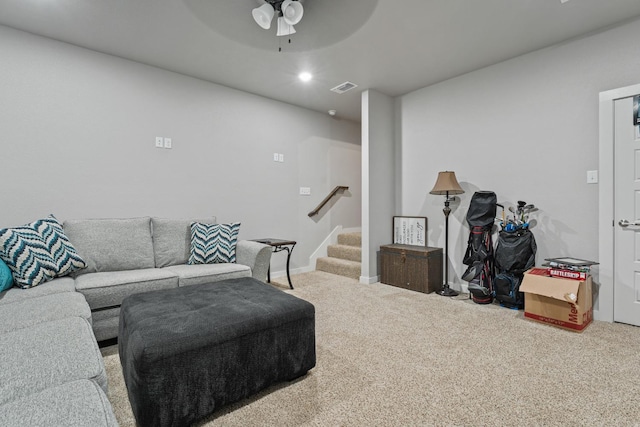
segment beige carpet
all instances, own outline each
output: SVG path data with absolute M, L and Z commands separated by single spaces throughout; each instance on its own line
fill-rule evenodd
M 232 426 L 372 426 L 450 425 L 611 426 L 640 426 L 640 328 L 594 321 L 581 335 L 525 320 L 520 312 L 497 307 L 476 305 L 463 296 L 451 299 L 432 294 L 427 295 L 380 284 L 362 285 L 351 279 L 320 272 L 292 276 L 296 290 L 289 291 L 282 278 L 274 286 L 314 303 L 316 311 L 317 366 L 299 381 L 273 387 L 253 397 L 218 411 L 201 425 Z M 103 348 L 110 387 L 109 397 L 121 426 L 135 425 L 127 399 L 116 347 Z

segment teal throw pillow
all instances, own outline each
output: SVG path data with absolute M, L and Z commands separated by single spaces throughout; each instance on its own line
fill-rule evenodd
M 20 227 L 0 229 L 0 257 L 10 269 L 16 284 L 24 289 L 39 285 L 56 277 L 60 277 L 82 268 L 86 268 L 86 263 L 77 253 L 75 249 L 64 233 L 62 226 L 53 215 L 48 217 Z
M 13 286 L 13 276 L 8 266 L 0 258 L 0 292 L 7 290 Z
M 191 225 L 191 248 L 188 264 L 236 263 L 236 252 L 237 238 L 241 223 L 237 222 L 228 224 L 206 224 L 194 222 Z

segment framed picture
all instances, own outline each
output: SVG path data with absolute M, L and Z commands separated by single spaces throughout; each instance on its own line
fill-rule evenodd
M 402 244 L 426 247 L 427 221 L 426 217 L 394 216 L 393 219 L 393 244 Z

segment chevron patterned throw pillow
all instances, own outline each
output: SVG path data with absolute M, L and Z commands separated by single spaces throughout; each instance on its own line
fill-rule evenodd
M 0 229 L 0 257 L 12 271 L 15 283 L 20 287 L 26 289 L 86 267 L 86 263 L 77 253 L 75 249 L 64 233 L 62 226 L 53 215 L 48 217 L 20 227 Z
M 191 225 L 191 249 L 188 264 L 236 263 L 236 250 L 237 238 L 241 223 L 237 222 L 228 224 L 206 224 L 194 222 Z

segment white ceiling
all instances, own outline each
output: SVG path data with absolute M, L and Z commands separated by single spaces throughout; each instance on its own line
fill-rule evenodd
M 305 14 L 289 44 L 287 38 L 276 38 L 274 24 L 270 31 L 262 30 L 252 19 L 251 10 L 258 5 L 258 0 L 0 0 L 0 24 L 173 71 L 322 112 L 335 109 L 339 118 L 360 121 L 360 94 L 363 89 L 374 89 L 391 96 L 397 96 L 516 56 L 629 21 L 640 17 L 640 0 L 572 0 L 563 4 L 558 0 L 304 0 Z M 331 92 L 330 88 L 346 81 L 355 82 L 360 87 L 341 95 Z M 314 74 L 314 80 L 304 84 L 295 77 L 304 69 Z

